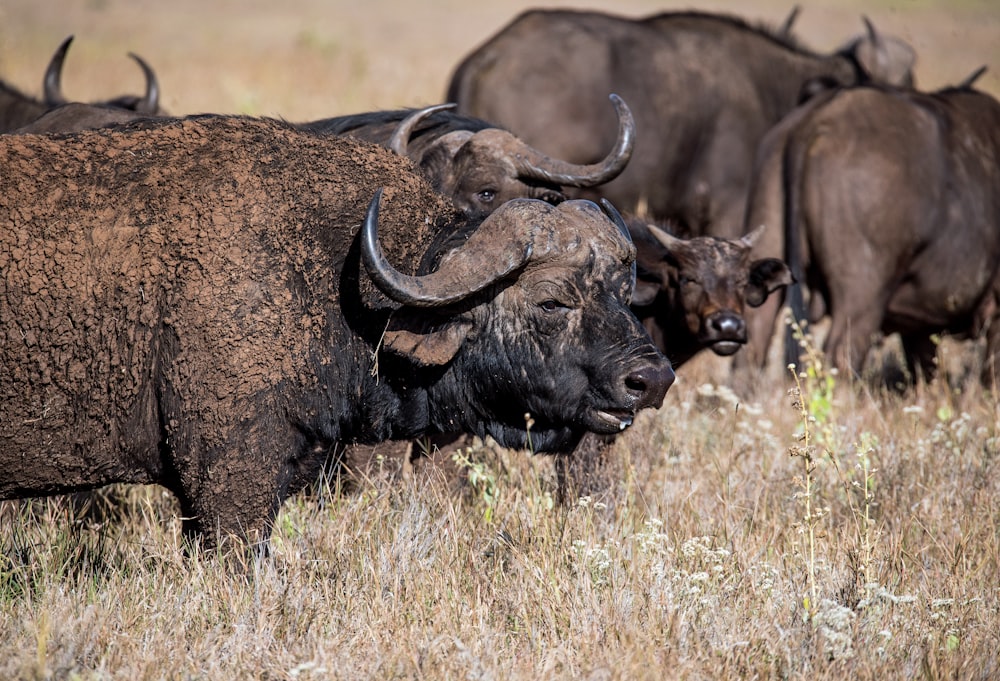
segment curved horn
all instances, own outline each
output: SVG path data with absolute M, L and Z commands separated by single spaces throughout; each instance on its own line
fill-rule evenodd
M 397 127 L 389 141 L 389 147 L 392 151 L 401 156 L 407 156 L 408 146 L 409 139 L 414 128 L 422 121 L 436 112 L 455 108 L 456 104 L 452 103 L 447 103 L 416 110 L 403 119 Z
M 635 126 L 634 119 L 630 109 L 618 95 L 610 94 L 610 99 L 616 110 L 619 125 L 616 145 L 602 161 L 589 165 L 580 165 L 554 159 L 522 142 L 520 153 L 516 154 L 518 169 L 524 176 L 558 185 L 578 187 L 590 187 L 605 183 L 617 177 L 625 168 L 631 157 L 634 148 Z
M 62 42 L 55 52 L 46 70 L 43 81 L 45 103 L 51 106 L 65 104 L 67 101 L 61 91 L 61 72 L 63 67 L 65 56 L 69 46 L 75 37 L 71 34 Z
M 956 86 L 956 89 L 970 89 L 977 80 L 986 72 L 988 67 L 986 65 L 982 65 L 976 70 L 968 76 Z
M 620 213 L 610 201 L 605 198 L 601 198 L 599 202 L 600 206 L 605 214 L 607 215 L 620 231 L 628 243 L 632 244 L 633 242 L 630 232 Z
M 866 28 L 869 39 L 874 46 L 879 47 L 881 43 L 881 39 L 873 24 L 867 16 L 863 15 L 862 20 Z
M 390 298 L 405 305 L 417 307 L 438 307 L 461 301 L 524 265 L 530 259 L 533 248 L 533 232 L 521 229 L 505 229 L 502 223 L 497 231 L 486 228 L 495 218 L 489 217 L 460 249 L 451 252 L 444 258 L 437 271 L 427 275 L 413 276 L 397 271 L 385 258 L 377 237 L 378 215 L 383 189 L 379 188 L 371 200 L 362 229 L 361 249 L 363 262 L 370 277 L 377 287 Z M 496 235 L 482 232 L 502 233 L 504 241 L 497 243 Z
M 757 228 L 743 236 L 740 240 L 742 244 L 750 248 L 752 248 L 756 243 L 765 230 L 766 225 L 762 224 L 757 227 Z
M 129 52 L 128 56 L 138 63 L 143 71 L 146 81 L 146 91 L 144 97 L 136 102 L 135 109 L 137 112 L 142 113 L 154 114 L 158 111 L 159 105 L 159 86 L 155 74 L 149 65 L 140 57 L 134 53 Z
M 630 245 L 634 245 L 630 231 L 627 226 L 620 213 L 609 200 L 605 198 L 601 198 L 599 202 L 601 208 L 616 226 L 625 239 Z M 636 286 L 637 276 L 637 258 L 633 256 L 630 268 L 630 291 L 634 292 Z M 629 294 L 631 300 L 632 293 Z

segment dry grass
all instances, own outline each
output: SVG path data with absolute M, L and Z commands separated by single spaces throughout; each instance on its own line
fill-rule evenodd
M 719 367 L 696 361 L 658 413 L 649 413 L 616 446 L 603 468 L 600 491 L 565 508 L 556 504 L 552 459 L 485 447 L 472 452 L 477 480 L 460 488 L 429 476 L 377 474 L 350 493 L 327 489 L 317 498 L 294 497 L 279 516 L 270 555 L 185 556 L 172 501 L 160 488 L 122 488 L 101 513 L 82 514 L 65 499 L 0 505 L 0 678 L 477 678 L 916 678 L 997 678 L 1000 619 L 998 514 L 1000 431 L 995 397 L 968 383 L 953 391 L 943 380 L 903 399 L 855 385 L 803 379 L 802 396 L 788 395 L 788 382 L 775 370 L 744 400 L 712 381 Z M 810 511 L 806 516 L 802 456 L 792 456 L 807 423 L 811 430 Z
M 1000 535 L 997 398 L 964 379 L 968 355 L 955 347 L 944 358 L 952 377 L 900 397 L 830 375 L 813 362 L 797 396 L 780 367 L 749 388 L 733 393 L 725 365 L 708 357 L 689 364 L 659 412 L 645 414 L 598 468 L 592 494 L 564 508 L 556 504 L 553 460 L 483 447 L 470 455 L 476 480 L 461 487 L 424 475 L 376 474 L 353 490 L 291 499 L 278 519 L 270 556 L 184 554 L 172 499 L 158 488 L 114 488 L 88 513 L 64 499 L 0 504 L 0 679 L 622 678 L 987 679 L 1000 677 Z M 84 97 L 115 93 L 139 77 L 123 53 L 136 50 L 157 67 L 169 109 L 177 113 L 211 110 L 283 115 L 294 120 L 439 100 L 452 64 L 526 3 L 507 1 L 478 5 L 442 0 L 398 7 L 388 1 L 288 3 L 94 0 L 53 5 L 13 0 L 0 9 L 0 76 L 33 93 L 53 47 L 70 31 L 78 35 L 63 79 L 68 92 Z M 879 25 L 911 40 L 921 53 L 919 79 L 929 88 L 959 79 L 982 63 L 998 64 L 998 11 L 987 2 L 864 4 Z M 826 50 L 856 31 L 860 3 L 808 3 L 799 23 L 806 42 Z M 791 3 L 768 0 L 752 15 L 779 22 Z M 632 1 L 615 8 L 635 14 L 664 8 L 660 3 Z M 714 2 L 702 6 L 752 12 L 746 4 Z M 998 65 L 982 83 L 998 93 Z

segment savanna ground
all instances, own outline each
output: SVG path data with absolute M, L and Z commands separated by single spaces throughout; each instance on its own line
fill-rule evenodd
M 81 508 L 66 499 L 0 504 L 0 678 L 24 679 L 621 678 L 791 678 L 795 679 L 1000 678 L 1000 470 L 1000 416 L 996 396 L 974 382 L 977 347 L 942 342 L 943 379 L 900 395 L 830 373 L 817 359 L 804 364 L 798 388 L 776 364 L 752 386 L 732 384 L 726 363 L 707 357 L 686 365 L 661 410 L 644 414 L 594 473 L 588 494 L 559 506 L 552 458 L 479 446 L 462 460 L 463 485 L 381 460 L 351 488 L 290 499 L 278 519 L 269 557 L 185 555 L 172 499 L 159 488 L 115 488 Z M 63 78 L 66 95 L 86 100 L 141 88 L 141 75 L 124 54 L 141 53 L 159 73 L 165 106 L 173 113 L 238 112 L 305 120 L 361 110 L 438 103 L 456 61 L 528 4 L 501 0 L 486 5 L 446 0 L 423 2 L 160 2 L 6 0 L 0 7 L 0 77 L 35 95 L 51 52 L 64 36 L 76 33 Z M 1000 93 L 1000 8 L 992 1 L 898 2 L 804 2 L 797 33 L 814 48 L 829 51 L 859 30 L 862 10 L 882 29 L 905 38 L 919 50 L 918 83 L 929 90 L 959 80 L 984 62 L 994 68 L 979 85 Z M 698 4 L 777 24 L 791 4 L 763 0 Z M 623 1 L 613 10 L 636 15 L 681 5 Z

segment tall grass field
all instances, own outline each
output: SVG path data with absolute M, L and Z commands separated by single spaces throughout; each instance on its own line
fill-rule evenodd
M 703 356 L 682 367 L 660 410 L 644 412 L 604 457 L 574 467 L 562 486 L 556 459 L 478 442 L 466 450 L 409 464 L 375 450 L 368 465 L 322 482 L 284 504 L 267 553 L 235 547 L 211 555 L 182 539 L 175 500 L 163 488 L 115 486 L 87 496 L 0 502 L 0 679 L 303 679 L 872 679 L 1000 679 L 1000 408 L 997 393 L 976 382 L 982 344 L 941 340 L 939 380 L 901 391 L 881 380 L 883 363 L 897 362 L 891 338 L 861 380 L 832 372 L 806 336 L 806 359 L 794 371 L 774 363 L 759 377 L 734 376 L 725 361 Z M 529 4 L 510 0 L 482 4 L 440 0 L 425 3 L 228 0 L 11 2 L 0 7 L 0 78 L 36 96 L 51 52 L 66 35 L 76 34 L 62 80 L 67 96 L 86 100 L 142 89 L 141 73 L 125 53 L 140 53 L 159 73 L 165 108 L 177 114 L 211 111 L 276 116 L 298 121 L 374 109 L 439 103 L 453 64 Z M 861 13 L 918 49 L 918 85 L 932 89 L 960 80 L 983 63 L 992 68 L 978 85 L 1000 94 L 1000 10 L 993 0 L 838 2 L 804 2 L 797 34 L 817 50 L 830 50 L 862 30 Z M 735 11 L 752 20 L 780 24 L 791 2 L 700 2 L 699 9 Z M 690 6 L 632 1 L 614 4 L 554 2 L 548 5 L 598 7 L 633 15 Z

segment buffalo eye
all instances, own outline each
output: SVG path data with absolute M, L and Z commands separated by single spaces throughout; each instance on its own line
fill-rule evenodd
M 539 307 L 546 313 L 550 313 L 567 309 L 569 307 L 554 299 L 548 299 L 539 303 Z
M 495 200 L 497 193 L 495 190 L 489 189 L 485 189 L 478 192 L 476 196 L 481 203 L 486 204 L 491 204 Z

